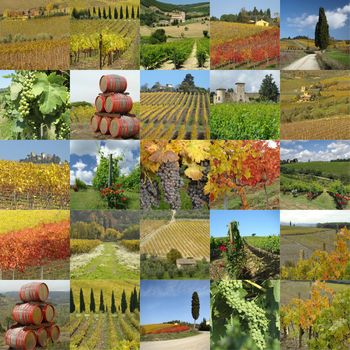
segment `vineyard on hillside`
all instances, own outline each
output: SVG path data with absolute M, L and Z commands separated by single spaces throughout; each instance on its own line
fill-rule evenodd
M 110 20 L 86 19 L 84 20 L 75 20 L 71 21 L 71 68 L 80 69 L 139 69 L 139 21 L 135 19 L 121 20 Z
M 280 161 L 279 142 L 261 141 L 213 141 L 210 148 L 211 158 L 208 184 L 205 187 L 205 193 L 210 193 L 210 203 L 211 207 L 228 209 L 237 208 L 242 209 L 263 208 L 261 209 L 275 208 L 279 206 L 279 194 L 276 198 L 275 193 L 270 191 L 271 188 L 275 189 L 280 173 Z
M 110 349 L 118 349 L 139 350 L 139 336 L 140 301 L 139 286 L 136 281 L 125 280 L 113 282 L 101 280 L 99 281 L 86 281 L 72 282 L 71 299 L 71 317 L 69 329 L 70 331 L 70 343 L 71 349 L 95 349 L 99 350 Z
M 280 108 L 278 103 L 257 103 L 243 104 L 239 103 L 235 104 L 231 103 L 226 103 L 224 104 L 215 104 L 210 106 L 210 131 L 212 139 L 256 140 L 262 139 L 266 140 L 273 139 L 279 139 L 279 130 Z
M 69 211 L 53 211 L 49 213 L 42 211 L 1 211 L 0 214 L 1 221 L 0 250 L 0 279 L 66 279 L 69 274 Z
M 250 24 L 234 23 L 228 23 L 220 21 L 211 21 L 211 45 L 210 50 L 211 68 L 216 69 L 250 69 L 277 68 L 279 64 L 279 28 L 275 27 L 258 27 Z
M 69 208 L 69 183 L 70 179 L 69 164 L 43 164 L 23 163 L 11 161 L 0 160 L 0 198 L 1 202 L 0 207 L 4 209 L 62 209 Z
M 306 348 L 311 350 L 326 349 L 347 349 L 349 344 L 350 328 L 348 321 L 348 310 L 350 302 L 350 288 L 349 284 L 326 283 L 317 281 L 313 283 L 310 282 L 311 286 L 308 291 L 308 296 L 302 296 L 298 288 L 302 287 L 302 282 L 291 282 L 290 289 L 299 292 L 297 297 L 292 298 L 282 305 L 281 310 L 281 326 L 282 330 L 281 339 L 282 348 Z
M 67 16 L 58 16 L 49 18 L 37 18 L 30 20 L 15 20 L 3 19 L 0 24 L 0 64 L 3 69 L 65 69 L 69 69 L 69 39 L 67 35 L 69 31 L 69 20 Z
M 141 94 L 141 119 L 142 125 L 141 132 L 143 138 L 152 139 L 177 139 L 181 140 L 196 139 L 210 139 L 209 122 L 209 95 L 205 93 L 166 92 L 145 92 Z

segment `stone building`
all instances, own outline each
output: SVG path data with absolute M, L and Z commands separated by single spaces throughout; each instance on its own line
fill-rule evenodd
M 53 155 L 47 154 L 42 152 L 41 154 L 36 154 L 35 152 L 31 152 L 31 153 L 27 155 L 25 159 L 20 160 L 20 162 L 34 163 L 39 164 L 48 164 L 52 163 L 57 164 L 61 164 L 61 160 L 60 157 L 54 154 Z
M 259 93 L 246 92 L 245 89 L 245 83 L 240 82 L 236 82 L 238 83 L 235 83 L 236 87 L 236 89 L 232 91 L 228 91 L 227 89 L 221 88 L 216 89 L 213 99 L 214 104 L 218 104 L 228 102 L 238 102 L 247 103 L 259 98 Z

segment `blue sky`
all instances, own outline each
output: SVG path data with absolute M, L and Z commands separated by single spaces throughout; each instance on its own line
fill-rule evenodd
M 16 71 L 10 70 L 0 70 L 0 89 L 5 88 L 9 86 L 11 82 L 11 78 L 9 79 L 10 78 L 5 79 L 4 76 L 15 72 Z
M 303 0 L 294 0 L 292 1 L 282 1 L 281 10 L 281 28 L 280 32 L 281 38 L 292 37 L 299 35 L 306 35 L 313 39 L 314 37 L 315 26 L 318 20 L 319 7 L 325 7 L 327 19 L 330 29 L 330 35 L 338 39 L 350 39 L 349 28 L 350 6 L 349 0 L 316 0 L 318 1 L 312 0 L 307 1 Z
M 263 10 L 267 10 L 267 8 L 270 8 L 272 17 L 275 12 L 280 12 L 280 0 L 268 0 L 270 1 L 262 0 L 244 0 L 246 1 L 241 0 L 237 1 L 237 0 L 231 1 L 233 0 L 211 0 L 211 16 L 219 17 L 224 14 L 238 14 L 243 7 L 247 10 L 253 10 L 255 5 L 258 10 L 262 9 Z
M 160 70 L 156 71 L 141 71 L 141 85 L 147 83 L 149 87 L 152 87 L 157 81 L 164 85 L 167 83 L 175 85 L 181 84 L 184 79 L 186 74 L 190 73 L 194 78 L 195 85 L 200 87 L 207 88 L 209 87 L 209 71 L 175 71 Z
M 350 158 L 350 141 L 321 141 L 281 141 L 280 153 L 281 159 L 292 159 L 297 158 L 299 161 L 306 162 L 309 160 L 314 161 L 329 161 L 334 159 L 343 158 Z
M 178 320 L 186 322 L 193 322 L 191 311 L 191 301 L 193 292 L 197 291 L 200 301 L 200 314 L 197 323 L 203 320 L 203 316 L 209 321 L 210 309 L 210 281 L 172 280 L 168 281 L 164 280 L 146 280 L 141 282 L 141 325 L 156 323 L 160 323 L 173 320 Z
M 59 156 L 62 161 L 69 160 L 69 141 L 48 141 L 40 140 L 38 141 L 17 140 L 13 141 L 0 141 L 0 160 L 18 160 L 23 159 L 31 152 L 38 154 L 42 153 L 41 152 L 49 154 L 55 154 Z
M 122 175 L 128 175 L 135 167 L 139 162 L 140 156 L 139 141 L 135 140 L 113 140 L 109 141 L 70 141 L 70 180 L 72 185 L 77 177 L 78 178 L 88 184 L 91 184 L 96 171 L 97 164 L 99 163 L 100 157 L 98 152 L 99 148 L 106 155 L 113 154 L 114 157 L 123 156 L 123 160 L 119 162 L 120 171 Z
M 232 221 L 239 221 L 239 228 L 241 236 L 251 236 L 252 232 L 259 236 L 278 235 L 280 230 L 279 211 L 273 210 L 245 210 L 247 211 L 239 210 L 210 210 L 210 235 L 214 237 L 224 237 L 227 235 L 228 229 L 227 225 Z

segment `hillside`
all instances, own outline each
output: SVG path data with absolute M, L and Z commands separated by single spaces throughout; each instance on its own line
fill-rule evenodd
M 200 2 L 192 4 L 181 5 L 171 4 L 166 3 L 155 0 L 141 0 L 141 6 L 148 8 L 152 6 L 156 7 L 162 11 L 166 12 L 177 11 L 183 11 L 187 13 L 196 12 L 203 13 L 203 15 L 209 16 L 210 8 L 209 2 Z

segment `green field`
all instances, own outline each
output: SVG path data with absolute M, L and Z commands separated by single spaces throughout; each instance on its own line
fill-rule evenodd
M 281 231 L 280 229 L 281 235 L 281 236 L 286 235 L 300 235 L 307 234 L 320 233 L 329 231 L 329 229 L 327 228 L 308 227 L 298 226 L 281 226 Z
M 222 104 L 215 104 L 210 106 L 210 119 L 211 139 L 229 139 L 240 140 L 279 139 L 279 123 L 280 109 L 279 104 L 275 103 L 226 103 Z
M 88 188 L 87 190 L 80 190 L 78 193 L 73 190 L 70 191 L 70 205 L 71 209 L 75 210 L 96 209 L 108 209 L 107 202 L 103 200 L 98 191 L 92 188 Z M 124 193 L 126 197 L 130 198 L 128 209 L 139 209 L 139 194 L 134 192 L 126 191 Z
M 275 254 L 279 254 L 280 250 L 280 237 L 278 236 L 245 236 L 244 239 L 248 244 L 254 247 L 259 248 L 266 251 L 271 252 Z
M 321 66 L 322 64 L 326 67 L 323 68 L 330 69 L 328 68 L 335 69 L 350 69 L 350 64 L 349 47 L 346 49 L 348 50 L 330 49 L 328 48 L 325 53 L 324 52 L 321 56 Z

